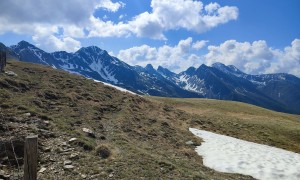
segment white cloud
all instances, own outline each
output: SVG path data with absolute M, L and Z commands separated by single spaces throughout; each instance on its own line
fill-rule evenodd
M 19 34 L 24 34 L 31 35 L 36 44 L 48 51 L 57 50 L 68 50 L 73 51 L 77 49 L 80 44 L 80 42 L 74 38 L 84 38 L 87 36 L 85 32 L 92 22 L 90 19 L 95 11 L 100 8 L 110 11 L 115 12 L 120 8 L 125 6 L 125 4 L 121 2 L 114 3 L 109 0 L 89 0 L 89 4 L 82 0 L 63 0 L 65 1 L 57 0 L 46 1 L 38 0 L 28 0 L 22 3 L 18 0 L 11 0 L 9 1 L 0 1 L 0 7 L 2 7 L 0 14 L 0 34 L 7 32 L 11 32 Z
M 199 66 L 201 63 L 200 58 L 198 55 L 191 53 L 191 50 L 193 41 L 191 37 L 180 41 L 176 46 L 172 46 L 164 45 L 157 48 L 146 45 L 138 46 L 134 47 L 124 50 L 119 51 L 118 58 L 132 65 L 139 65 L 144 66 L 147 64 L 151 64 L 156 68 L 160 65 L 169 69 L 175 72 L 180 72 L 186 69 L 191 66 Z
M 35 34 L 32 38 L 35 43 L 36 41 L 36 45 L 41 48 L 49 52 L 58 51 L 56 50 L 72 52 L 76 51 L 81 47 L 81 43 L 78 41 L 70 37 L 58 37 L 52 34 L 55 34 L 59 32 L 59 28 L 55 27 L 57 26 L 53 26 L 43 27 L 37 26 L 34 33 Z
M 220 7 L 221 6 L 217 3 L 211 3 L 207 5 L 206 4 L 205 9 L 208 14 L 214 14 L 212 13 L 216 12 L 216 9 L 217 11 Z
M 151 0 L 151 6 L 152 10 L 149 12 L 143 12 L 137 15 L 127 22 L 120 21 L 116 23 L 103 18 L 94 17 L 95 11 L 104 10 L 112 12 L 116 12 L 121 8 L 125 7 L 125 3 L 120 1 L 116 2 L 109 0 L 89 0 L 89 4 L 82 0 L 53 0 L 49 1 L 35 0 L 28 0 L 22 4 L 17 0 L 10 0 L 8 1 L 0 1 L 0 7 L 6 7 L 1 9 L 0 14 L 0 33 L 11 32 L 35 36 L 39 35 L 34 34 L 36 28 L 54 26 L 62 30 L 59 35 L 50 33 L 49 38 L 54 36 L 58 39 L 71 38 L 75 40 L 75 38 L 100 37 L 127 37 L 133 35 L 139 37 L 145 37 L 155 39 L 166 40 L 165 32 L 171 30 L 184 29 L 200 33 L 204 32 L 221 24 L 237 19 L 238 15 L 238 8 L 226 6 L 222 7 L 216 3 L 212 3 L 205 6 L 201 1 L 193 0 Z M 43 41 L 39 41 L 38 44 L 43 44 Z M 52 47 L 46 47 L 46 49 L 52 49 Z M 35 38 L 36 41 L 42 38 Z
M 107 14 L 106 16 L 105 14 L 102 18 L 103 20 L 107 20 L 108 18 Z
M 208 30 L 217 26 L 220 24 L 224 24 L 231 20 L 236 20 L 238 16 L 238 9 L 235 7 L 224 6 L 217 9 L 214 12 L 210 12 L 206 15 L 204 15 L 202 20 L 205 25 L 206 25 L 205 28 L 201 29 L 198 30 L 201 31 L 199 32 Z
M 269 47 L 266 41 L 261 40 L 252 42 L 238 42 L 235 40 L 228 40 L 218 46 L 208 46 L 208 52 L 202 56 L 196 50 L 201 47 L 205 47 L 207 41 L 199 41 L 193 42 L 193 38 L 189 38 L 179 41 L 177 45 L 173 46 L 164 45 L 160 47 L 151 47 L 147 45 L 138 46 L 119 51 L 117 57 L 122 60 L 132 65 L 139 65 L 144 66 L 147 64 L 152 64 L 155 68 L 160 65 L 169 69 L 175 72 L 180 72 L 192 66 L 197 67 L 204 63 L 205 64 L 210 65 L 216 62 L 220 62 L 226 65 L 234 65 L 241 70 L 247 73 L 252 74 L 281 73 L 288 73 L 300 77 L 300 39 L 296 39 L 288 46 L 282 50 L 276 49 Z
M 274 62 L 274 63 L 271 64 L 270 68 L 267 69 L 266 72 L 271 73 L 285 72 L 288 73 L 293 74 L 299 77 L 300 77 L 300 39 L 295 39 L 291 44 L 291 45 L 285 48 L 284 51 L 276 50 L 274 50 L 274 55 L 276 58 Z
M 206 46 L 206 44 L 210 41 L 204 40 L 200 40 L 202 41 L 198 41 L 194 43 L 193 42 L 192 48 L 196 49 L 197 50 L 201 49 Z
M 135 34 L 139 37 L 147 37 L 155 39 L 167 40 L 163 34 L 163 24 L 160 22 L 159 17 L 154 16 L 148 13 L 149 12 L 145 12 L 135 17 L 133 20 L 128 22 L 128 28 L 131 33 Z
M 64 36 L 68 37 L 79 38 L 84 38 L 85 36 L 85 34 L 84 29 L 81 28 L 77 26 L 71 25 L 67 26 L 65 26 L 63 27 L 64 33 L 63 31 Z
M 12 24 L 25 24 L 30 23 L 53 24 L 82 24 L 86 23 L 88 19 L 95 9 L 95 7 L 103 0 L 90 0 L 89 3 L 85 3 L 81 0 L 63 0 L 65 1 L 57 0 L 46 1 L 38 0 L 27 0 L 21 4 L 19 0 L 10 0 L 8 1 L 0 1 L 0 5 L 1 9 L 0 14 L 0 22 L 6 20 Z
M 97 8 L 102 8 L 108 11 L 115 12 L 119 10 L 121 8 L 125 7 L 125 3 L 121 2 L 121 1 L 114 3 L 112 1 L 108 0 L 102 0 L 97 6 Z
M 191 37 L 188 38 L 184 40 L 179 41 L 178 46 L 177 44 L 177 49 L 179 49 L 180 54 L 188 54 L 190 52 L 192 41 L 193 41 Z
M 234 40 L 230 40 L 223 43 L 218 46 L 209 46 L 208 49 L 209 52 L 205 55 L 205 60 L 208 65 L 210 65 L 215 62 L 221 62 L 227 65 L 234 65 L 243 71 L 250 74 L 275 73 L 279 73 L 283 72 L 293 74 L 300 77 L 300 39 L 295 39 L 291 44 L 291 46 L 286 47 L 284 50 L 274 49 L 267 45 L 266 41 L 254 41 L 253 43 L 245 42 L 238 42 Z
M 148 37 L 156 39 L 166 39 L 164 32 L 170 30 L 175 30 L 181 28 L 200 33 L 204 32 L 221 24 L 229 22 L 231 20 L 236 20 L 238 16 L 238 9 L 235 7 L 231 7 L 227 6 L 223 7 L 216 3 L 212 5 L 211 4 L 203 8 L 203 4 L 201 1 L 187 0 L 151 0 L 152 13 L 145 12 L 137 16 L 131 21 L 128 22 L 130 31 L 138 36 L 144 37 Z
M 78 41 L 72 38 L 68 37 L 60 38 L 56 38 L 58 37 L 52 35 L 46 38 L 43 44 L 43 46 L 49 47 L 53 47 L 52 50 L 52 52 L 58 50 L 64 51 L 71 52 L 77 51 L 81 47 L 81 43 Z M 51 52 L 51 49 L 50 50 Z
M 91 16 L 90 19 L 91 22 L 90 27 L 86 28 L 89 32 L 88 37 L 113 37 L 111 36 L 118 37 L 129 36 L 130 34 L 130 32 L 128 30 L 128 24 L 125 24 L 121 22 L 116 25 L 112 22 L 111 21 L 107 21 L 105 22 L 100 19 L 93 16 Z
M 122 14 L 119 16 L 119 20 L 121 20 L 127 16 L 127 14 Z

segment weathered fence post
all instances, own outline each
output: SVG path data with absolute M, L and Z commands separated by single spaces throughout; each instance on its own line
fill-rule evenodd
M 7 52 L 3 51 L 4 52 L 0 51 L 0 73 L 3 72 L 4 72 L 4 68 L 6 65 L 6 53 Z
M 24 153 L 24 180 L 36 180 L 37 178 L 37 168 L 38 150 L 38 136 L 34 135 L 35 136 L 29 136 L 25 138 Z

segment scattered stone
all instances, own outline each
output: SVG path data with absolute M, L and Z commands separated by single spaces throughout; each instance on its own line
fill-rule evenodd
M 59 147 L 55 149 L 55 153 L 56 152 L 60 153 L 63 152 L 63 149 L 60 147 Z
M 69 143 L 71 143 L 78 140 L 76 139 L 78 138 L 71 138 L 69 141 Z
M 45 152 L 51 152 L 51 148 L 50 147 L 46 147 L 42 150 Z
M 84 128 L 82 129 L 84 133 L 85 132 L 88 136 L 95 138 L 96 137 L 93 131 L 87 128 Z
M 82 173 L 81 178 L 86 179 L 87 177 L 87 175 L 83 174 Z
M 194 142 L 190 140 L 191 141 L 188 141 L 184 144 L 189 145 L 194 145 Z
M 10 175 L 4 174 L 6 173 L 2 170 L 0 170 L 0 179 L 9 180 L 10 179 Z
M 74 160 L 79 159 L 79 154 L 77 153 L 73 153 L 70 155 L 70 159 Z
M 39 132 L 39 136 L 46 138 L 54 138 L 56 136 L 55 133 L 52 132 L 47 130 L 41 129 L 39 129 L 38 132 Z
M 109 174 L 109 178 L 112 178 L 114 175 L 113 174 Z
M 6 71 L 5 74 L 7 74 L 9 76 L 19 76 L 17 74 L 12 71 Z
M 65 155 L 69 156 L 71 153 L 72 152 L 61 152 L 60 154 L 61 156 Z
M 71 165 L 72 163 L 73 162 L 69 160 L 65 160 L 67 161 L 64 161 L 64 165 Z
M 74 148 L 70 148 L 62 150 L 62 152 L 69 152 L 74 150 Z
M 24 116 L 29 117 L 31 116 L 31 113 L 25 113 Z
M 66 170 L 71 170 L 75 168 L 73 165 L 65 165 L 64 168 Z
M 46 171 L 46 168 L 43 167 L 37 172 L 42 173 Z

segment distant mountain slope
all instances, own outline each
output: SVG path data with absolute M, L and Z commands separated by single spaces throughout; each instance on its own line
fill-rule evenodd
M 0 42 L 0 51 L 3 51 L 7 53 L 7 57 L 10 58 L 14 58 L 18 59 L 18 55 L 9 48 L 4 45 L 4 44 Z
M 289 74 L 281 73 L 275 74 L 253 75 L 249 75 L 242 72 L 233 66 L 226 66 L 220 63 L 216 64 L 218 65 L 212 65 L 225 73 L 231 74 L 243 79 L 250 81 L 255 87 L 255 88 L 266 96 L 282 104 L 288 108 L 291 112 L 299 114 L 300 108 L 300 79 L 295 76 Z
M 285 107 L 278 102 L 267 96 L 258 90 L 254 84 L 247 80 L 236 76 L 232 74 L 228 74 L 223 71 L 213 67 L 209 67 L 205 65 L 201 65 L 199 68 L 193 71 L 190 68 L 189 72 L 184 72 L 179 75 L 179 80 L 183 79 L 186 84 L 183 88 L 189 87 L 194 88 L 193 90 L 203 93 L 206 97 L 214 99 L 231 100 L 250 103 L 263 107 L 270 108 L 278 111 L 283 110 L 289 111 Z
M 118 86 L 140 94 L 159 96 L 192 98 L 193 97 L 240 101 L 279 111 L 300 114 L 300 79 L 292 75 L 286 74 L 254 75 L 249 75 L 244 73 L 234 66 L 226 66 L 221 63 L 215 63 L 210 67 L 203 65 L 197 68 L 191 67 L 184 71 L 178 74 L 174 73 L 167 69 L 160 66 L 156 71 L 150 64 L 145 67 L 135 66 L 131 66 L 115 57 L 110 56 L 106 51 L 95 46 L 85 47 L 80 49 L 74 53 L 69 53 L 62 51 L 58 52 L 48 53 L 22 40 L 19 44 L 8 48 L 3 45 L 0 47 L 7 50 L 11 55 L 16 57 L 22 61 L 47 65 L 98 80 Z
M 148 68 L 134 67 L 127 64 L 115 57 L 110 56 L 106 51 L 94 46 L 87 47 L 79 49 L 76 53 L 69 53 L 62 51 L 59 52 L 47 53 L 32 45 L 22 40 L 18 45 L 11 46 L 9 49 L 16 53 L 19 60 L 26 62 L 29 62 L 47 65 L 54 67 L 58 69 L 62 69 L 76 74 L 80 74 L 86 77 L 91 78 L 105 82 L 122 87 L 134 92 L 141 94 L 176 97 L 202 97 L 201 95 L 182 89 L 176 85 L 162 77 L 159 73 L 154 73 Z
M 25 41 L 21 41 L 16 45 L 11 46 L 11 51 L 15 53 L 21 61 L 23 61 L 41 64 L 57 67 L 56 66 L 62 65 L 62 62 L 52 57 L 51 54 L 47 53 L 44 51 L 32 45 Z

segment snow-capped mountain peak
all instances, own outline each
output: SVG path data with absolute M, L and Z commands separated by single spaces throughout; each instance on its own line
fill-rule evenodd
M 234 66 L 232 65 L 227 66 L 221 63 L 217 62 L 217 63 L 212 64 L 212 68 L 213 67 L 225 73 L 234 75 L 240 77 L 246 74 L 244 73 Z
M 249 103 L 279 111 L 298 113 L 300 114 L 300 79 L 292 75 L 282 73 L 280 74 L 254 75 L 245 74 L 236 67 L 231 65 L 227 66 L 221 63 L 215 63 L 210 67 L 203 64 L 197 68 L 191 67 L 181 73 L 177 74 L 163 67 L 159 66 L 157 70 L 150 64 L 145 67 L 137 66 L 131 66 L 115 57 L 110 56 L 106 51 L 94 46 L 85 47 L 80 49 L 75 53 L 61 52 L 48 53 L 32 45 L 25 41 L 23 41 L 8 49 L 22 61 L 44 64 L 73 73 L 80 74 L 86 77 L 94 79 L 122 87 L 131 91 L 148 95 L 176 97 L 201 97 L 218 99 L 239 101 Z

